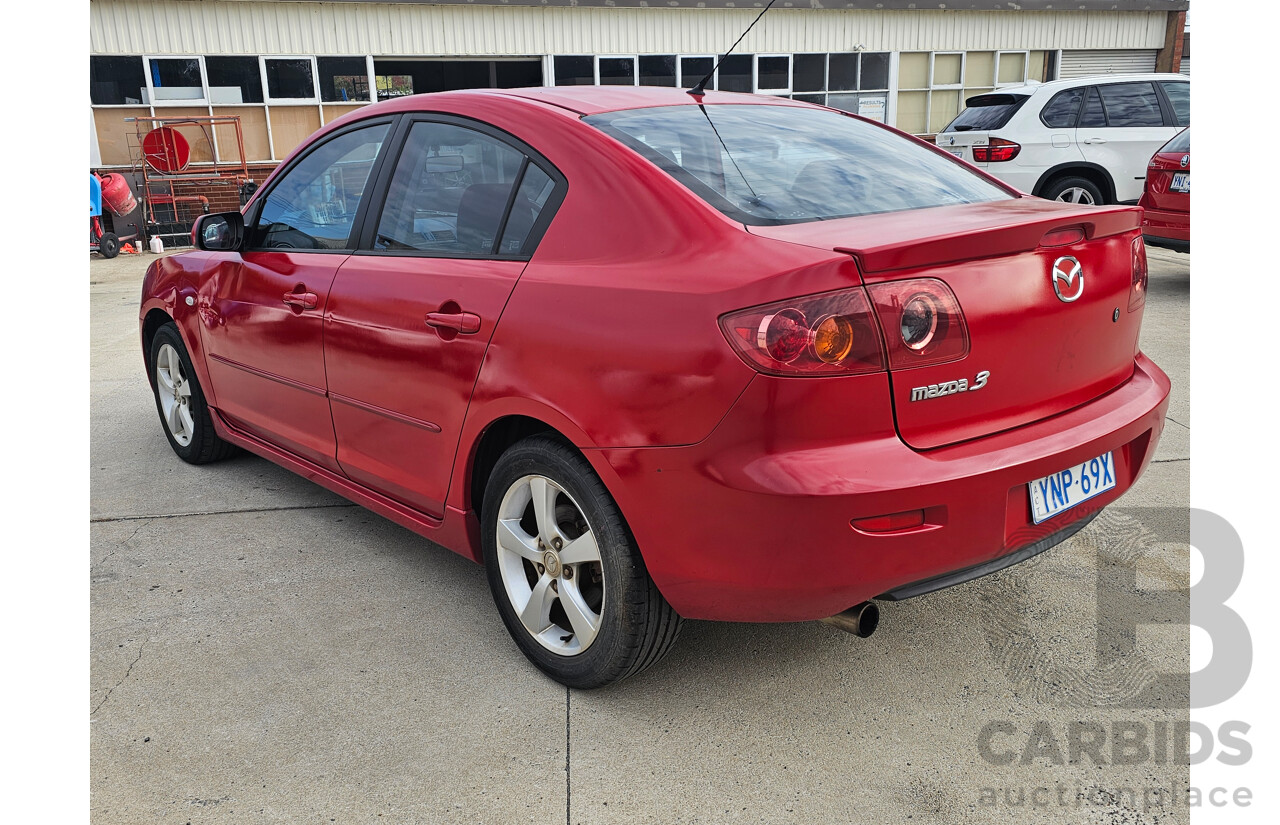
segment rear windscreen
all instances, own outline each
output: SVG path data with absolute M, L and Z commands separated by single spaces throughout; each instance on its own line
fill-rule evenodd
M 972 97 L 966 101 L 967 107 L 943 130 L 944 132 L 983 131 L 998 129 L 1006 125 L 1011 117 L 1027 100 L 1029 96 L 1006 94 L 991 94 Z
M 1177 135 L 1158 151 L 1161 153 L 1190 153 L 1190 129 L 1188 128 Z
M 583 119 L 647 158 L 730 218 L 751 225 L 777 225 L 955 204 L 1011 199 L 1013 195 L 960 162 L 889 129 L 826 109 L 756 104 L 725 104 L 717 105 L 683 105 L 619 111 L 589 116 Z

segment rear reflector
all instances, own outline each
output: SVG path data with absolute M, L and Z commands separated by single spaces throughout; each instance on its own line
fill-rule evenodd
M 879 533 L 906 530 L 922 526 L 925 522 L 925 510 L 914 510 L 897 513 L 852 520 L 851 525 L 860 532 Z
M 1143 238 L 1139 236 L 1132 241 L 1131 249 L 1132 276 L 1128 310 L 1132 312 L 1144 305 L 1148 284 L 1148 262 Z

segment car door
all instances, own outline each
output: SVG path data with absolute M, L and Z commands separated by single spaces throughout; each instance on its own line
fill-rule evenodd
M 490 338 L 510 294 L 565 191 L 563 178 L 544 160 L 511 137 L 473 122 L 439 116 L 406 119 L 402 126 L 403 146 L 395 163 L 388 162 L 377 189 L 385 204 L 368 218 L 359 250 L 340 268 L 331 290 L 325 316 L 325 354 L 338 463 L 350 479 L 428 514 L 442 516 L 464 415 Z
M 219 410 L 232 426 L 328 469 L 337 470 L 335 440 L 328 401 L 322 343 L 323 315 L 334 276 L 353 248 L 366 193 L 392 125 L 391 118 L 357 125 L 330 136 L 298 158 L 256 201 L 246 217 L 246 244 L 242 252 L 221 254 L 212 262 L 200 311 L 209 372 L 215 387 Z
M 1098 164 L 1109 172 L 1114 183 L 1116 200 L 1120 202 L 1136 202 L 1141 195 L 1148 159 L 1177 132 L 1178 128 L 1168 116 L 1152 81 L 1103 84 L 1092 87 L 1088 93 L 1076 133 L 1076 141 L 1086 161 Z

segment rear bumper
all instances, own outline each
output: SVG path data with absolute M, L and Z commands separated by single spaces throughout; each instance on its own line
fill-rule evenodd
M 901 442 L 893 428 L 884 374 L 847 379 L 844 403 L 816 405 L 815 381 L 757 377 L 713 434 L 700 444 L 684 447 L 588 451 L 617 479 L 615 496 L 634 533 L 652 577 L 670 603 L 684 617 L 736 621 L 804 621 L 832 615 L 871 597 L 905 598 L 976 577 L 1025 558 L 1065 539 L 1077 526 L 1128 490 L 1147 466 L 1162 431 L 1170 383 L 1164 373 L 1140 354 L 1132 378 L 1099 399 L 1044 421 L 952 446 L 917 453 Z M 1115 455 L 1117 487 L 1039 525 L 1032 525 L 1027 483 L 1109 451 Z M 926 525 L 897 533 L 863 533 L 852 528 L 850 520 L 911 510 L 925 510 Z M 858 423 L 859 438 L 848 438 L 850 421 Z
M 1186 212 L 1164 211 L 1147 208 L 1144 212 L 1142 231 L 1146 242 L 1152 245 L 1176 249 L 1189 252 L 1190 232 L 1190 214 Z

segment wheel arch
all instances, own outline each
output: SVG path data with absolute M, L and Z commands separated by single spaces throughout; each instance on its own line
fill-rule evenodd
M 151 374 L 152 366 L 150 356 L 151 349 L 156 333 L 163 325 L 175 321 L 167 310 L 159 307 L 154 307 L 147 311 L 143 319 L 141 327 L 143 354 L 149 381 L 154 378 Z
M 1059 178 L 1069 176 L 1076 176 L 1086 178 L 1098 186 L 1107 203 L 1116 203 L 1116 198 L 1114 182 L 1109 172 L 1101 165 L 1086 161 L 1070 161 L 1051 167 L 1042 174 L 1031 192 L 1040 198 L 1050 183 Z

